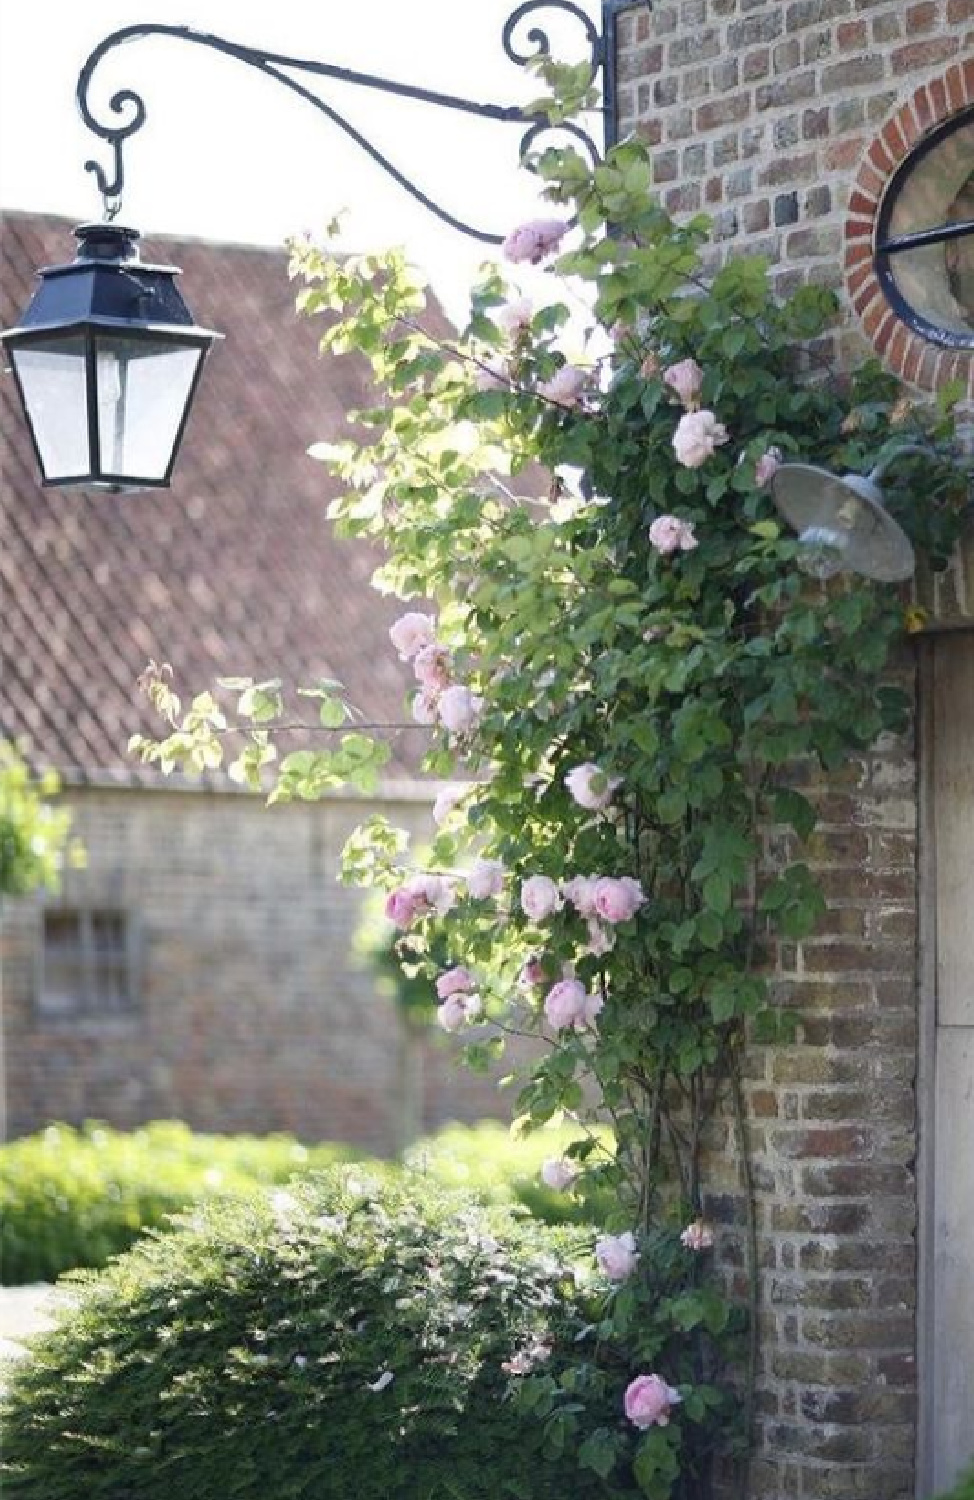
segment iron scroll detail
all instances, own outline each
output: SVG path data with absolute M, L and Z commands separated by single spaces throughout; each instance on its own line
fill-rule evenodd
M 274 79 L 332 121 L 402 188 L 440 220 L 468 237 L 490 245 L 500 244 L 503 236 L 470 224 L 448 210 L 417 185 L 339 111 L 293 75 L 292 71 L 342 82 L 521 128 L 520 155 L 524 155 L 542 133 L 552 128 L 575 138 L 597 163 L 602 155 L 590 134 L 575 124 L 552 126 L 544 115 L 529 112 L 520 106 L 483 103 L 460 96 L 313 59 L 305 59 L 239 43 L 188 27 L 152 22 L 127 26 L 108 35 L 90 52 L 79 74 L 76 92 L 77 105 L 85 126 L 112 149 L 111 173 L 98 160 L 88 159 L 84 168 L 94 175 L 109 218 L 117 212 L 125 182 L 123 153 L 125 142 L 146 124 L 146 101 L 131 87 L 113 92 L 107 104 L 112 118 L 97 116 L 90 98 L 93 77 L 105 56 L 120 46 L 151 37 L 167 37 L 204 47 L 240 61 Z M 602 36 L 589 16 L 572 0 L 524 0 L 506 20 L 502 34 L 503 49 L 512 62 L 522 66 L 551 52 L 549 36 L 539 27 L 533 25 L 526 36 L 534 51 L 520 52 L 514 36 L 521 23 L 539 12 L 554 11 L 568 14 L 582 25 L 589 48 L 592 81 L 608 70 Z

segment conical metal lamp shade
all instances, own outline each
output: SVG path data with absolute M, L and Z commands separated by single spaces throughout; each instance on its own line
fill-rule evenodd
M 840 477 L 814 465 L 782 464 L 773 476 L 772 493 L 776 508 L 810 550 L 808 571 L 824 579 L 844 569 L 881 582 L 900 582 L 912 576 L 916 565 L 911 541 L 884 507 L 881 490 L 872 480 L 851 473 Z

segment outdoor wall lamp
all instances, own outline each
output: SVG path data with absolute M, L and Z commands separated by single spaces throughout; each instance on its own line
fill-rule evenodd
M 772 497 L 779 512 L 800 537 L 799 566 L 810 575 L 825 581 L 841 571 L 850 571 L 881 582 L 898 582 L 913 576 L 916 561 L 910 539 L 886 509 L 879 480 L 888 467 L 904 455 L 931 451 L 917 444 L 904 444 L 873 468 L 867 478 L 851 473 L 839 477 L 820 467 L 803 464 L 782 464 L 773 475 Z
M 85 125 L 113 149 L 111 176 L 96 160 L 85 163 L 101 190 L 107 222 L 80 226 L 77 260 L 40 271 L 41 284 L 18 326 L 0 335 L 10 360 L 45 485 L 72 486 L 118 491 L 168 486 L 206 353 L 219 334 L 197 327 L 175 285 L 176 267 L 142 265 L 137 254 L 138 231 L 114 226 L 124 185 L 123 145 L 147 120 L 142 96 L 128 88 L 113 93 L 108 104 L 114 119 L 107 123 L 94 115 L 88 98 L 92 77 L 103 57 L 120 45 L 155 36 L 173 37 L 232 57 L 276 80 L 334 122 L 407 192 L 453 229 L 487 244 L 500 244 L 504 235 L 465 223 L 422 190 L 328 103 L 291 74 L 298 73 L 343 82 L 520 127 L 521 157 L 550 126 L 548 118 L 517 107 L 484 103 L 342 67 L 246 46 L 184 27 L 149 22 L 115 31 L 95 47 L 81 69 L 75 95 Z M 591 85 L 601 76 L 605 146 L 614 141 L 616 26 L 619 13 L 645 0 L 602 0 L 602 30 L 574 0 L 522 0 L 503 25 L 502 46 L 511 61 L 522 66 L 551 52 L 548 35 L 535 25 L 525 33 L 532 50 L 522 51 L 514 39 L 520 27 L 540 11 L 563 13 L 581 25 L 587 45 Z M 595 161 L 601 154 L 590 134 L 571 122 L 556 128 L 576 139 Z

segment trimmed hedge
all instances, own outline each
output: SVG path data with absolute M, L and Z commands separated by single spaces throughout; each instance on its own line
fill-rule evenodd
M 90 1121 L 80 1130 L 59 1124 L 0 1148 L 0 1198 L 4 1208 L 0 1225 L 0 1274 L 5 1285 L 53 1280 L 67 1270 L 79 1267 L 98 1268 L 129 1247 L 144 1229 L 165 1227 L 169 1216 L 206 1197 L 236 1196 L 252 1192 L 257 1184 L 284 1183 L 298 1172 L 356 1158 L 353 1149 L 335 1145 L 306 1148 L 289 1136 L 225 1137 L 196 1134 L 179 1122 L 156 1122 L 129 1134 Z
M 284 1184 L 294 1176 L 361 1156 L 351 1147 L 333 1144 L 305 1147 L 289 1136 L 252 1137 L 197 1134 L 179 1122 L 157 1122 L 128 1134 L 91 1122 L 80 1130 L 58 1124 L 0 1148 L 0 1194 L 4 1207 L 0 1233 L 0 1279 L 7 1285 L 53 1280 L 68 1269 L 100 1267 L 130 1246 L 145 1229 L 165 1229 L 171 1216 L 205 1199 L 247 1195 L 261 1184 Z M 545 1131 L 515 1141 L 501 1124 L 486 1122 L 474 1127 L 452 1125 L 412 1147 L 407 1159 L 434 1182 L 467 1190 L 483 1202 L 519 1206 L 549 1223 L 599 1221 L 613 1205 L 608 1193 L 582 1202 L 544 1187 L 538 1174 L 544 1157 L 561 1155 L 572 1138 L 571 1130 Z M 392 1165 L 375 1163 L 372 1170 L 393 1172 Z
M 95 1278 L 84 1277 L 80 1300 L 12 1371 L 4 1406 L 4 1495 L 6 1500 L 166 1500 L 181 1494 L 205 1500 L 447 1500 L 610 1500 L 636 1494 L 578 1469 L 574 1456 L 542 1456 L 543 1423 L 508 1399 L 503 1363 L 539 1337 L 571 1341 L 585 1316 L 567 1263 L 581 1251 L 580 1231 L 556 1230 L 483 1209 L 412 1174 L 370 1180 L 363 1168 L 349 1167 L 243 1202 L 206 1205 L 166 1236 L 152 1235 Z

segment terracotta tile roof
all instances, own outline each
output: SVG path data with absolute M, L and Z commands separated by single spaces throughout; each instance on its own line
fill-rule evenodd
M 0 378 L 0 734 L 27 738 L 32 759 L 75 777 L 145 780 L 126 756 L 126 741 L 133 731 L 158 732 L 159 725 L 135 685 L 149 658 L 171 662 L 184 695 L 210 685 L 218 675 L 286 675 L 299 684 L 324 676 L 340 679 L 369 720 L 402 720 L 405 677 L 386 636 L 398 608 L 368 587 L 379 554 L 367 546 L 335 539 L 324 511 L 335 488 L 323 468 L 305 455 L 309 443 L 342 434 L 345 411 L 372 401 L 365 364 L 353 358 L 320 360 L 316 326 L 295 316 L 284 252 L 212 243 L 153 239 L 143 249 L 144 259 L 172 262 L 184 268 L 182 287 L 197 320 L 227 334 L 209 357 L 170 491 L 110 495 L 42 488 L 36 481 L 32 453 L 11 377 Z M 74 258 L 70 220 L 9 212 L 0 235 L 0 327 L 15 325 L 30 296 L 36 267 Z M 413 732 L 399 738 L 391 773 L 404 776 L 416 764 L 420 738 Z

